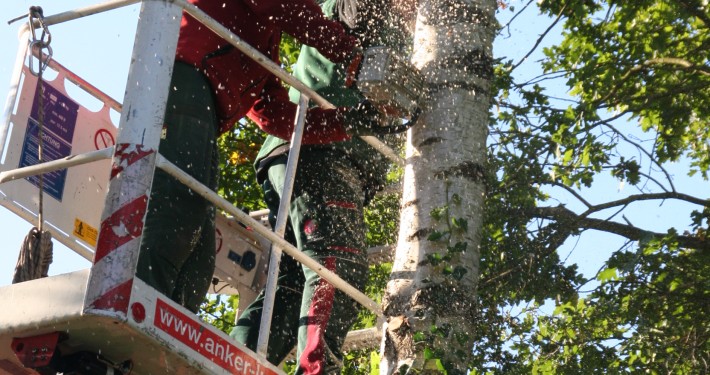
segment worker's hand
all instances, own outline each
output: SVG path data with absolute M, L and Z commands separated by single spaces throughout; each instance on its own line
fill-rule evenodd
M 420 114 L 421 110 L 417 108 L 411 118 L 405 122 L 399 118 L 394 118 L 383 113 L 367 99 L 366 99 L 347 110 L 344 114 L 344 124 L 348 133 L 352 136 L 361 136 L 379 134 L 394 134 L 406 131 L 415 124 Z
M 344 125 L 348 133 L 352 136 L 359 135 L 359 136 L 376 134 L 378 129 L 386 125 L 385 123 L 386 117 L 379 112 L 376 107 L 367 100 L 364 100 L 349 109 L 344 113 Z
M 346 71 L 345 83 L 345 87 L 348 88 L 352 87 L 355 83 L 357 79 L 358 74 L 362 65 L 363 55 L 363 50 L 357 45 L 353 50 L 348 58 L 344 63 L 348 64 Z

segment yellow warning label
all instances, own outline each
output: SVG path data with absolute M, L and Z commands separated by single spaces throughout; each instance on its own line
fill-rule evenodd
M 75 218 L 74 229 L 73 234 L 80 239 L 84 241 L 94 247 L 96 246 L 98 233 L 97 229 L 91 226 L 77 218 Z

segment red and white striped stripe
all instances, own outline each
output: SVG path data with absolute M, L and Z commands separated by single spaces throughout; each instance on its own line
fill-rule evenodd
M 97 247 L 89 285 L 87 289 L 87 309 L 110 310 L 126 313 L 128 307 L 133 279 L 136 267 L 152 177 L 152 173 L 146 173 L 148 162 L 152 168 L 155 161 L 155 150 L 145 149 L 142 145 L 128 144 L 117 144 L 111 174 L 107 199 L 107 207 L 113 207 L 113 212 L 105 211 L 101 223 Z
M 172 2 L 151 1 L 143 3 L 141 7 L 119 126 L 106 202 L 103 211 L 94 263 L 87 287 L 84 310 L 86 314 L 126 315 L 133 285 L 147 206 L 166 108 L 182 13 L 182 7 Z

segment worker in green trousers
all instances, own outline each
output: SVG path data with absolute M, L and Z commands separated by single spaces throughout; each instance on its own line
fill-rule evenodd
M 365 228 L 363 208 L 384 185 L 388 164 L 382 155 L 358 137 L 354 137 L 350 140 L 323 145 L 304 145 L 301 149 L 291 202 L 288 213 L 289 217 L 285 238 L 303 252 L 313 258 L 356 288 L 363 290 L 367 279 L 368 266 L 366 256 Z M 266 359 L 277 365 L 297 346 L 296 374 L 336 374 L 342 366 L 342 347 L 346 334 L 357 318 L 359 305 L 307 267 L 301 265 L 284 253 L 281 261 Z M 363 102 L 361 94 L 354 88 L 345 88 L 345 67 L 331 62 L 311 47 L 303 46 L 294 69 L 294 76 L 316 91 L 336 106 L 353 106 Z M 285 181 L 289 142 L 269 135 L 260 151 L 255 164 L 257 178 L 263 189 L 265 201 L 270 211 L 269 221 L 274 225 Z M 230 335 L 255 351 L 264 301 L 264 292 L 243 311 Z M 337 14 L 342 1 L 328 0 L 321 5 L 325 14 L 344 23 Z M 369 20 L 368 28 L 379 33 L 384 19 L 369 14 L 358 14 L 361 21 Z M 365 47 L 378 41 L 361 33 L 359 37 Z M 299 91 L 291 89 L 291 101 L 298 102 Z M 345 27 L 349 31 L 357 35 L 356 26 Z

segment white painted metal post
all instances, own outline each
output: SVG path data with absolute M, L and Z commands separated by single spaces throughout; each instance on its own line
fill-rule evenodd
M 29 166 L 6 171 L 0 172 L 0 184 L 18 179 L 37 175 L 88 163 L 100 160 L 109 159 L 113 151 L 113 147 L 103 149 L 76 155 L 71 155 L 63 158 Z
M 12 110 L 16 101 L 19 90 L 19 83 L 23 65 L 27 50 L 29 45 L 28 40 L 30 32 L 28 26 L 24 26 L 20 28 L 18 36 L 20 42 L 19 43 L 16 59 L 11 79 L 11 85 L 5 106 L 2 121 L 0 124 L 0 158 L 3 158 L 5 143 L 6 143 L 9 130 L 10 121 L 12 114 Z
M 170 1 L 150 0 L 142 3 L 126 88 L 126 92 L 114 154 L 109 187 L 100 227 L 97 248 L 88 284 L 84 310 L 95 314 L 105 314 L 125 318 L 131 293 L 132 282 L 135 275 L 143 228 L 163 122 L 182 14 L 182 9 Z
M 126 6 L 138 3 L 142 0 L 111 0 L 106 2 L 98 4 L 94 4 L 84 7 L 46 17 L 43 22 L 47 25 L 51 25 L 60 23 L 81 18 Z
M 302 138 L 305 126 L 305 119 L 308 107 L 309 98 L 301 92 L 295 120 L 295 128 L 291 140 L 283 189 L 278 211 L 274 232 L 282 239 L 284 236 L 288 219 L 288 215 L 298 163 Z M 271 249 L 268 275 L 263 306 L 257 345 L 257 353 L 266 356 L 267 354 L 270 327 L 273 314 L 275 296 L 279 274 L 279 267 L 282 255 L 282 248 L 274 242 Z

